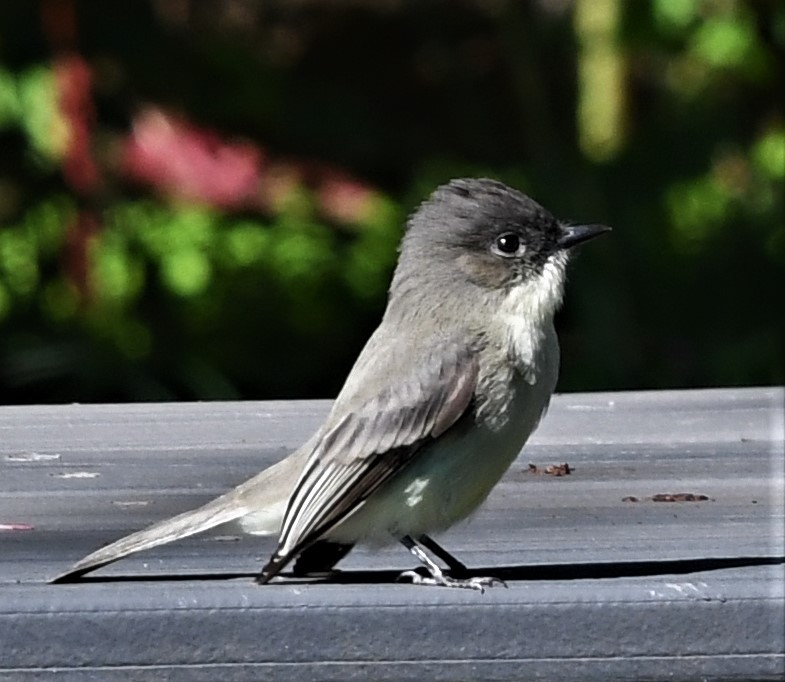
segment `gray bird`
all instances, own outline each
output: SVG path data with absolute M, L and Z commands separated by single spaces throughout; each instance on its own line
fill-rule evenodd
M 425 566 L 426 575 L 410 570 L 401 575 L 418 584 L 483 589 L 499 580 L 468 575 L 467 568 L 429 537 L 468 517 L 484 500 L 509 467 L 545 413 L 558 376 L 559 346 L 552 319 L 562 300 L 569 249 L 610 229 L 605 226 L 563 224 L 529 197 L 495 180 L 458 178 L 438 188 L 409 218 L 383 319 L 358 358 L 320 430 L 293 454 L 213 501 L 121 539 L 85 557 L 53 582 L 66 582 L 129 554 L 180 539 L 228 522 L 238 522 L 245 532 L 258 535 L 279 534 L 278 546 L 256 581 L 266 584 L 292 562 L 295 576 L 330 570 L 356 543 L 379 546 L 401 541 Z M 447 575 L 427 552 L 442 560 L 451 571 Z

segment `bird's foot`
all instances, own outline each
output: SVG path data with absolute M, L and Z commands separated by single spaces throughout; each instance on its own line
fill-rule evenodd
M 445 575 L 442 570 L 410 536 L 401 537 L 402 544 L 422 563 L 427 575 L 418 572 L 414 570 L 406 571 L 398 576 L 398 580 L 409 580 L 412 584 L 421 585 L 449 587 L 477 590 L 484 593 L 485 588 L 499 585 L 507 587 L 506 582 L 494 577 L 470 577 L 466 575 L 468 568 L 449 554 L 429 537 L 422 535 L 421 541 L 450 565 L 453 573 L 457 573 L 462 577 L 454 577 Z
M 429 575 L 423 575 L 415 570 L 411 570 L 401 573 L 398 577 L 398 581 L 408 581 L 415 585 L 434 586 L 477 590 L 484 594 L 485 589 L 490 587 L 499 586 L 507 587 L 506 583 L 500 579 L 493 577 L 480 577 L 454 578 L 446 575 L 440 571 L 435 573 L 429 572 Z

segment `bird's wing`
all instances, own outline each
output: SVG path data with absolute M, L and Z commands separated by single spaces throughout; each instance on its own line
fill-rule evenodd
M 291 495 L 283 523 L 278 548 L 262 572 L 259 582 L 267 582 L 293 558 L 354 511 L 381 485 L 402 469 L 415 455 L 420 448 L 452 426 L 467 409 L 476 387 L 478 370 L 476 355 L 468 348 L 435 347 L 430 365 L 416 377 L 403 377 L 384 391 L 344 412 L 338 407 L 326 424 Z

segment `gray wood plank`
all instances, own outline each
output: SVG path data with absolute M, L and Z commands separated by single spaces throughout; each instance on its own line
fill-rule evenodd
M 249 579 L 272 549 L 272 540 L 240 537 L 230 527 L 128 558 L 75 585 L 46 585 L 45 581 L 100 544 L 206 501 L 285 455 L 308 437 L 330 406 L 326 401 L 0 407 L 0 630 L 0 676 L 43 679 L 58 670 L 78 679 L 253 679 L 259 678 L 382 679 L 571 679 L 776 678 L 784 673 L 783 572 L 784 519 L 783 388 L 558 395 L 542 426 L 480 512 L 470 521 L 439 539 L 471 567 L 496 569 L 511 585 L 482 595 L 394 584 L 396 573 L 412 566 L 405 550 L 355 551 L 341 564 L 345 573 L 330 583 L 301 581 L 258 588 Z M 568 461 L 574 472 L 562 478 L 528 471 L 530 461 L 540 467 Z M 679 492 L 706 495 L 698 502 L 654 502 L 652 495 Z

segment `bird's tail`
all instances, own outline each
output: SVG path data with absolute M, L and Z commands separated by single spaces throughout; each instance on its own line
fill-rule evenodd
M 220 497 L 199 508 L 156 523 L 149 527 L 126 536 L 88 555 L 75 564 L 66 572 L 56 577 L 51 583 L 61 583 L 70 582 L 93 570 L 134 553 L 161 545 L 196 534 L 235 519 L 242 515 L 245 511 L 241 506 L 228 504 Z
M 291 485 L 291 471 L 300 458 L 290 457 L 265 470 L 236 488 L 198 508 L 158 522 L 149 527 L 131 534 L 97 550 L 80 560 L 67 571 L 53 579 L 51 583 L 64 583 L 71 582 L 91 571 L 134 553 L 188 537 L 220 525 L 246 516 L 257 521 L 246 532 L 264 535 L 278 532 Z

